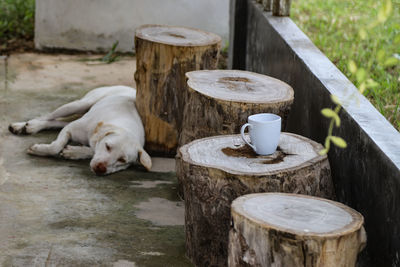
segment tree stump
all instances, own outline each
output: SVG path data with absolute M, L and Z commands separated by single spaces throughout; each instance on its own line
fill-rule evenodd
M 262 2 L 264 9 L 264 11 L 271 11 L 272 9 L 272 0 L 263 0 Z
M 366 245 L 366 234 L 363 226 L 363 216 L 356 211 L 340 203 L 323 199 L 301 195 L 272 193 L 264 193 L 260 194 L 252 194 L 243 196 L 233 201 L 231 210 L 232 220 L 230 233 L 229 254 L 229 267 L 242 266 L 270 266 L 283 267 L 287 266 L 306 267 L 335 267 L 339 266 L 348 267 L 355 266 L 358 254 Z
M 334 191 L 330 173 L 329 163 L 326 155 L 322 156 L 317 153 L 324 148 L 323 146 L 304 137 L 288 133 L 282 133 L 278 149 L 272 156 L 257 156 L 249 146 L 244 146 L 240 135 L 217 136 L 196 140 L 179 148 L 177 158 L 177 173 L 178 181 L 183 185 L 185 207 L 186 254 L 196 266 L 227 266 L 230 213 L 230 206 L 233 200 L 242 195 L 263 192 L 281 192 L 305 194 L 329 198 L 334 198 Z
M 272 14 L 275 16 L 290 16 L 290 9 L 292 0 L 273 0 L 272 5 Z
M 253 114 L 260 113 L 273 113 L 282 117 L 282 129 L 284 129 L 290 109 L 294 99 L 294 90 L 287 84 L 274 78 L 259 74 L 245 71 L 233 70 L 204 70 L 188 72 L 186 75 L 188 79 L 188 90 L 179 143 L 181 145 L 185 144 L 193 140 L 214 135 L 233 134 L 239 133 L 241 126 L 247 122 L 247 117 Z
M 159 154 L 175 155 L 184 108 L 184 96 L 186 88 L 185 72 L 203 69 L 216 69 L 217 61 L 221 42 L 221 38 L 214 34 L 190 28 L 165 26 L 166 25 L 144 25 L 136 30 L 135 40 L 137 67 L 135 78 L 137 89 L 137 108 L 144 124 L 146 137 L 146 149 L 151 152 Z

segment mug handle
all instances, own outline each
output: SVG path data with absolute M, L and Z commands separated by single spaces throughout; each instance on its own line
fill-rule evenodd
M 245 137 L 244 134 L 244 130 L 245 132 L 246 127 L 252 127 L 252 125 L 248 123 L 247 123 L 242 126 L 240 131 L 241 135 L 242 138 L 244 142 L 248 145 L 255 151 L 256 151 L 256 147 L 248 142 Z

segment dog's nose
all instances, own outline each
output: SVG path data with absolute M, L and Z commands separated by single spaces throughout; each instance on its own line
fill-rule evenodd
M 97 164 L 93 167 L 95 168 L 93 169 L 96 174 L 99 175 L 105 174 L 107 172 L 107 168 L 105 163 L 102 162 Z

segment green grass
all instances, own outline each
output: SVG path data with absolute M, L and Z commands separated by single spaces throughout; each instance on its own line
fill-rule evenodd
M 362 40 L 359 34 L 359 30 L 366 27 L 377 18 L 378 12 L 384 1 L 380 0 L 293 0 L 292 9 L 292 18 L 297 24 L 310 38 L 344 74 L 348 76 L 353 83 L 357 85 L 357 78 L 349 72 L 348 61 L 353 59 L 357 66 L 365 68 L 372 79 L 379 83 L 378 87 L 366 90 L 364 93 L 375 106 L 396 128 L 400 131 L 400 64 L 390 67 L 383 67 L 382 64 L 377 64 L 377 54 L 379 50 L 385 51 L 386 56 L 400 55 L 400 0 L 392 0 L 393 6 L 392 14 L 385 23 L 367 31 L 368 35 L 367 39 Z
M 19 43 L 27 41 L 32 41 L 34 34 L 34 22 L 35 0 L 0 0 L 0 50 L 7 50 L 11 47 L 16 47 Z

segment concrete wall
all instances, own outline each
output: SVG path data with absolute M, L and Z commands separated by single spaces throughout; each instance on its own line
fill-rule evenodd
M 342 137 L 349 143 L 346 149 L 331 148 L 329 158 L 338 200 L 354 208 L 364 215 L 368 241 L 367 247 L 359 258 L 359 266 L 400 266 L 400 134 L 371 104 L 364 96 L 360 95 L 354 86 L 326 57 L 293 22 L 289 17 L 274 17 L 269 13 L 263 12 L 262 7 L 251 0 L 231 0 L 230 66 L 237 69 L 245 69 L 273 76 L 290 84 L 295 89 L 295 100 L 289 118 L 288 131 L 306 136 L 323 144 L 327 133 L 328 121 L 321 115 L 320 110 L 325 107 L 331 107 L 330 94 L 335 94 L 344 101 L 344 109 L 341 113 L 342 124 L 339 129 L 335 130 L 334 134 Z
M 119 50 L 127 52 L 133 50 L 134 29 L 143 24 L 161 24 L 185 26 L 197 28 L 218 34 L 224 39 L 223 46 L 228 38 L 229 32 L 229 0 L 107 0 L 36 0 L 35 37 L 35 45 L 37 49 L 50 48 L 59 48 L 83 50 L 108 50 L 117 39 L 119 43 Z

